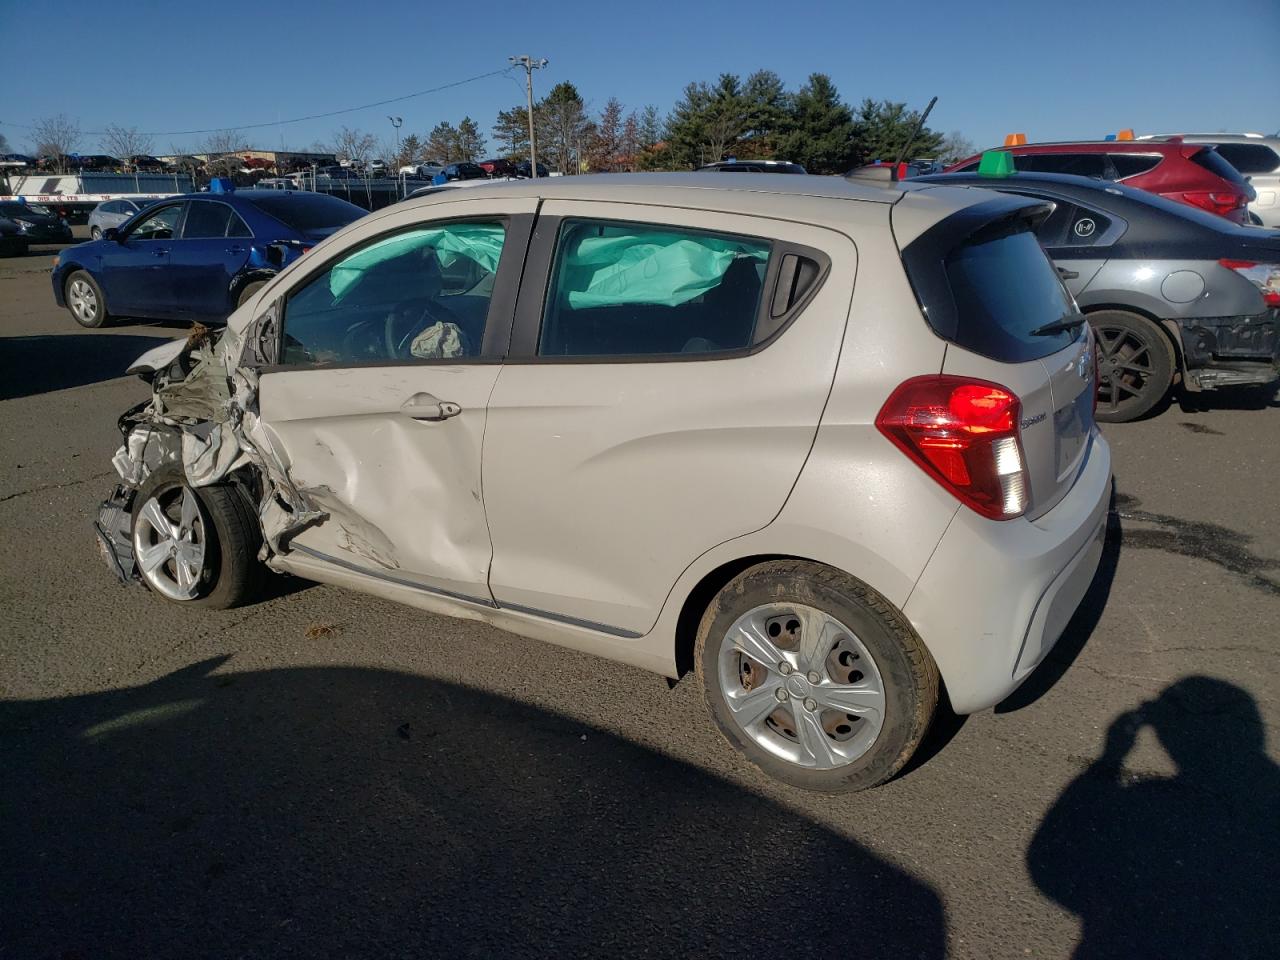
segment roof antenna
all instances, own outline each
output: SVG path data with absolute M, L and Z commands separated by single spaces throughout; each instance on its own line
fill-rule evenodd
M 906 158 L 910 148 L 918 137 L 924 125 L 926 120 L 936 103 L 938 98 L 933 96 L 927 106 L 919 118 L 917 123 L 910 136 L 904 144 L 894 163 L 895 170 Z

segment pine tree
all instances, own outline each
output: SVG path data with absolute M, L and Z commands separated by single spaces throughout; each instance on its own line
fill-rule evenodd
M 472 162 L 479 160 L 484 152 L 485 144 L 484 138 L 481 134 L 477 123 L 471 117 L 467 116 L 462 119 L 457 128 L 457 159 Z
M 894 161 L 902 151 L 921 116 L 917 111 L 908 110 L 905 103 L 888 101 L 877 101 L 867 98 L 861 103 L 856 116 L 861 162 Z M 916 156 L 936 156 L 944 137 L 925 126 L 911 144 L 904 160 Z
M 835 86 L 827 74 L 813 73 L 805 84 L 791 99 L 791 109 L 786 131 L 779 140 L 779 156 L 801 164 L 812 174 L 842 174 L 857 164 L 860 154 L 858 139 L 859 131 L 853 120 L 852 111 L 841 99 Z

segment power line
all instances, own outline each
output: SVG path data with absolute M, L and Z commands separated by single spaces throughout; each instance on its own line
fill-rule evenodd
M 509 74 L 516 66 L 509 66 L 421 91 L 382 100 L 358 106 L 277 121 L 249 124 L 236 124 L 211 128 L 171 131 L 150 131 L 140 134 L 148 137 L 183 136 L 223 132 L 228 130 L 245 131 L 279 126 L 332 117 L 400 102 L 453 88 L 501 74 Z M 29 130 L 36 129 L 33 125 L 0 120 L 0 126 L 9 126 Z M 107 131 L 89 130 L 80 132 L 87 136 L 103 136 Z

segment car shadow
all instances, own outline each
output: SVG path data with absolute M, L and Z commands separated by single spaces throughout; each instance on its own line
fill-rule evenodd
M 173 336 L 139 336 L 124 334 L 85 334 L 11 336 L 0 338 L 0 401 L 95 383 L 124 376 L 126 368 L 141 354 L 154 347 L 172 340 Z
M 1176 390 L 1176 400 L 1179 411 L 1183 413 L 1196 413 L 1217 410 L 1258 410 L 1280 408 L 1280 393 L 1275 383 L 1266 386 L 1232 387 L 1197 393 L 1180 389 Z
M 55 699 L 0 701 L 0 809 L 5 810 L 0 842 L 0 898 L 9 921 L 0 928 L 0 955 L 18 957 L 477 957 L 780 956 L 800 951 L 807 956 L 943 957 L 947 946 L 941 899 L 929 886 L 854 841 L 732 783 L 576 720 L 461 685 L 390 670 L 324 667 L 238 672 L 217 657 L 139 686 Z
M 1182 957 L 1272 958 L 1280 954 L 1280 913 L 1275 906 L 1280 883 L 1280 768 L 1265 754 L 1265 728 L 1255 700 L 1242 689 L 1219 679 L 1191 675 L 1172 684 L 1149 702 L 1116 718 L 1108 729 L 1102 753 L 1062 792 L 1034 835 L 1027 854 L 1028 871 L 1043 894 L 1081 918 L 1082 937 L 1075 958 Z M 1129 758 L 1140 729 L 1149 726 L 1176 769 L 1172 776 L 1140 768 Z

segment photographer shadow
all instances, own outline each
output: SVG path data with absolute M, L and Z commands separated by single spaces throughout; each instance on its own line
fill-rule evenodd
M 1062 793 L 1035 835 L 1027 854 L 1028 871 L 1044 894 L 1081 918 L 1083 935 L 1074 958 L 1183 957 L 1273 958 L 1280 955 L 1280 768 L 1266 756 L 1263 722 L 1256 703 L 1246 691 L 1222 680 L 1195 675 L 1175 682 L 1152 701 L 1112 721 L 1102 754 Z M 1172 777 L 1134 769 L 1125 763 L 1141 727 L 1149 725 L 1178 770 Z

